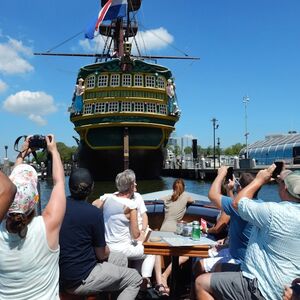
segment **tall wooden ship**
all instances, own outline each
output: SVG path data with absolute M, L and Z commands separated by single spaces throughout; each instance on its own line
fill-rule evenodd
M 99 33 L 107 38 L 102 54 L 95 54 L 96 59 L 95 63 L 80 67 L 76 81 L 79 91 L 74 93 L 73 102 L 70 112 L 70 119 L 74 126 L 75 131 L 79 134 L 78 144 L 78 150 L 75 158 L 79 166 L 88 168 L 96 179 L 113 179 L 117 173 L 127 168 L 133 169 L 139 179 L 154 178 L 159 177 L 163 164 L 164 154 L 168 139 L 174 127 L 180 116 L 180 111 L 177 105 L 175 87 L 171 71 L 165 67 L 148 61 L 160 58 L 156 57 L 143 56 L 139 53 L 133 56 L 130 40 L 134 42 L 138 29 L 137 22 L 131 18 L 131 14 L 140 8 L 141 0 L 128 0 L 126 16 L 113 19 L 107 24 L 102 23 L 99 27 Z M 107 5 L 108 0 L 102 0 L 102 6 Z

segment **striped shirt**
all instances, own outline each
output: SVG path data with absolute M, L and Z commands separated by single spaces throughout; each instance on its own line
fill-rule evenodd
M 289 285 L 296 278 L 300 276 L 300 203 L 286 201 L 282 201 L 278 203 L 272 202 L 266 202 L 250 200 L 246 198 L 242 198 L 238 205 L 238 211 L 241 217 L 254 225 L 250 237 L 245 259 L 242 265 L 243 276 L 250 278 L 257 278 L 259 290 L 266 299 L 282 299 L 284 285 Z

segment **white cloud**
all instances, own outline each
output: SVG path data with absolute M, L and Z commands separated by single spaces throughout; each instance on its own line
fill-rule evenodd
M 165 28 L 161 27 L 160 28 L 144 31 L 138 31 L 136 38 L 137 43 L 140 49 L 145 49 L 144 52 L 148 52 L 152 50 L 158 50 L 162 49 L 166 47 L 174 41 L 173 37 Z M 85 39 L 79 41 L 80 46 L 82 47 L 84 51 L 95 53 L 101 53 L 105 43 L 105 37 L 98 35 L 92 40 Z M 131 37 L 130 41 L 132 44 L 132 52 L 135 53 L 137 52 L 135 45 L 135 43 Z M 108 46 L 110 43 L 108 41 Z M 144 54 L 146 53 L 141 53 Z
M 157 50 L 163 49 L 173 42 L 174 40 L 173 36 L 165 29 L 165 28 L 161 27 L 160 28 L 144 31 L 138 31 L 137 35 L 136 36 L 137 43 L 139 47 L 146 48 L 146 51 Z
M 105 44 L 104 36 L 98 35 L 93 40 L 85 39 L 79 41 L 79 45 L 83 48 L 84 51 L 95 53 L 101 53 Z
M 10 96 L 4 101 L 3 106 L 4 109 L 12 113 L 27 116 L 31 120 L 40 125 L 46 125 L 46 120 L 41 117 L 54 112 L 57 110 L 53 97 L 45 93 L 40 91 L 36 92 L 26 91 L 22 91 Z
M 45 119 L 38 115 L 36 115 L 32 114 L 28 116 L 29 119 L 35 123 L 40 126 L 44 126 L 48 123 L 47 122 Z
M 189 139 L 194 139 L 194 136 L 191 134 L 186 134 L 182 137 Z
M 16 39 L 9 38 L 9 40 L 7 44 L 13 49 L 18 52 L 23 54 L 29 56 L 33 55 L 31 48 L 27 47 L 23 45 L 22 41 L 14 40 Z
M 8 37 L 8 42 L 4 43 L 0 43 L 0 73 L 7 74 L 21 74 L 32 71 L 34 70 L 33 66 L 23 57 L 32 55 L 32 50 L 28 47 L 24 46 L 22 42 Z
M 8 86 L 7 85 L 4 81 L 0 79 L 0 93 L 6 90 Z

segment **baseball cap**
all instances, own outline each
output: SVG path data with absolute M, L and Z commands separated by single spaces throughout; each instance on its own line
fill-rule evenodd
M 285 170 L 281 172 L 280 177 L 284 182 L 289 193 L 294 197 L 298 199 L 300 199 L 300 171 L 294 171 L 294 172 L 290 170 Z
M 39 201 L 38 184 L 38 176 L 36 170 L 31 166 L 27 164 L 20 164 L 15 167 L 9 177 L 11 181 L 16 185 L 17 191 L 15 195 L 14 200 L 8 211 L 8 214 L 19 213 L 27 215 L 34 209 L 35 205 Z
M 78 199 L 83 199 L 87 197 L 90 194 L 93 187 L 94 182 L 91 174 L 88 169 L 84 168 L 76 168 L 72 170 L 72 171 L 69 178 L 69 188 L 72 196 L 76 197 Z

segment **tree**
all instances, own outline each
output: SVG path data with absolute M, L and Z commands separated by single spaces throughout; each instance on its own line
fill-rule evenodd
M 206 155 L 208 156 L 213 154 L 213 151 L 211 146 L 208 146 L 206 150 Z
M 184 153 L 187 154 L 191 154 L 192 152 L 192 148 L 189 146 L 188 146 L 184 148 Z
M 64 144 L 65 143 L 59 142 L 57 144 L 58 153 L 59 151 L 61 158 L 64 163 L 68 162 L 72 162 L 72 157 L 73 155 L 76 151 L 77 147 L 73 146 L 74 147 L 69 147 Z
M 72 157 L 75 152 L 76 152 L 77 148 L 76 146 L 69 147 L 65 145 L 65 144 L 61 142 L 57 142 L 57 146 L 58 152 L 59 152 L 63 163 L 68 163 L 72 162 Z M 45 151 L 41 151 L 37 152 L 37 163 L 44 162 L 46 163 L 47 159 L 47 152 Z M 34 158 L 31 160 L 35 160 Z
M 245 144 L 238 143 L 234 145 L 233 145 L 230 147 L 224 149 L 224 153 L 225 155 L 229 155 L 234 156 L 239 154 L 240 150 L 246 146 Z
M 177 145 L 175 145 L 174 150 L 175 157 L 176 156 L 181 154 L 181 150 L 179 146 Z

